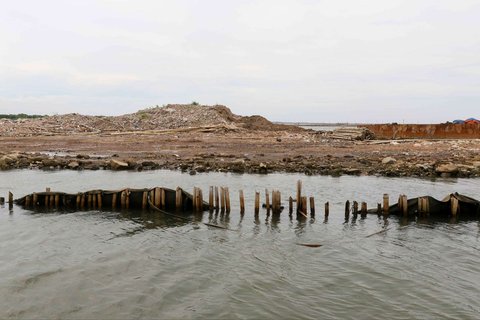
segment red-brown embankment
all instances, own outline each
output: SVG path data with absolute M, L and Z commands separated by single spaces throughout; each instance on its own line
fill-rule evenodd
M 367 128 L 374 133 L 377 139 L 410 139 L 414 138 L 431 139 L 476 139 L 480 138 L 480 124 L 460 124 L 447 123 L 443 124 L 379 124 L 361 125 Z

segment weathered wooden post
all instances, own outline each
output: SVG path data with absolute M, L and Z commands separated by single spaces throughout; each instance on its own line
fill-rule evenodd
M 31 196 L 29 195 L 28 194 L 25 198 L 25 205 L 27 208 L 31 206 Z
M 419 197 L 418 200 L 418 210 L 421 215 L 428 215 L 429 213 L 429 201 L 428 197 Z
M 401 214 L 402 212 L 403 216 L 408 216 L 408 200 L 406 195 L 400 195 L 399 197 L 398 204 L 398 208 Z
M 176 190 L 176 210 L 181 210 L 183 206 L 182 193 L 182 189 L 179 187 L 177 187 Z
M 382 207 L 381 203 L 377 203 L 377 215 L 381 215 L 382 211 Z
M 33 205 L 35 208 L 38 204 L 38 195 L 37 193 L 33 193 L 33 197 L 32 195 L 33 201 Z
M 117 192 L 114 192 L 112 195 L 112 201 L 111 206 L 113 210 L 116 209 L 117 199 Z
M 125 190 L 126 194 L 126 199 L 125 203 L 126 209 L 129 209 L 130 207 L 130 193 L 131 193 L 129 189 L 128 188 Z
M 97 199 L 98 209 L 101 210 L 102 210 L 103 202 L 102 197 L 102 193 L 100 190 L 97 195 Z M 146 202 L 146 199 L 145 200 Z
M 239 190 L 239 194 L 240 210 L 240 214 L 242 214 L 243 215 L 245 211 L 245 206 L 244 195 L 243 190 Z
M 220 187 L 220 201 L 221 213 L 224 213 L 225 211 L 226 202 L 225 199 L 225 191 L 224 187 Z
M 345 204 L 345 220 L 349 221 L 347 220 L 349 220 L 350 208 L 350 202 L 348 199 Z
M 5 203 L 5 198 L 4 197 L 0 197 L 0 205 L 4 205 Z
M 366 202 L 362 202 L 361 205 L 361 217 L 364 218 L 366 217 L 368 209 L 367 208 L 367 204 Z
M 142 195 L 142 209 L 146 209 L 148 204 L 148 191 L 145 190 Z M 101 208 L 100 206 L 100 202 L 99 204 L 99 208 Z
M 219 207 L 220 209 L 219 198 L 219 193 L 218 186 L 215 186 L 215 209 L 218 213 Z
M 54 200 L 55 208 L 59 209 L 57 208 L 59 208 L 60 200 L 60 196 L 57 192 L 54 196 Z
M 260 192 L 255 192 L 255 206 L 254 204 L 255 211 L 255 215 L 258 215 L 259 214 L 260 204 Z
M 215 187 L 211 186 L 209 188 L 209 211 L 212 212 L 213 212 L 214 206 L 214 188 Z
M 302 206 L 302 182 L 303 181 L 299 180 L 297 182 L 297 193 L 296 197 L 297 213 L 303 209 Z
M 358 203 L 357 201 L 353 201 L 353 207 L 352 205 L 353 211 L 353 215 L 356 217 L 358 213 Z
M 306 216 L 308 212 L 307 211 L 308 208 L 307 203 L 307 198 L 306 196 L 302 196 L 301 199 L 302 204 L 301 207 L 302 208 L 301 212 Z
M 154 204 L 157 208 L 161 208 L 161 191 L 159 187 L 155 187 L 157 188 L 154 188 L 154 200 L 153 202 Z
M 81 197 L 81 201 L 80 206 L 81 210 L 84 210 L 86 203 L 86 198 L 84 193 L 82 193 Z
M 9 204 L 13 204 L 13 197 L 14 199 L 12 192 L 9 191 L 8 196 L 8 202 Z
M 315 207 L 314 198 L 312 195 L 309 199 L 310 205 L 310 213 L 311 217 L 315 217 Z
M 90 209 L 92 208 L 92 194 L 88 193 L 87 198 L 87 208 Z
M 450 200 L 451 214 L 452 216 L 456 216 L 459 211 L 460 207 L 459 206 L 459 202 L 457 198 L 453 195 L 450 195 Z
M 265 189 L 265 206 L 266 204 L 267 216 L 270 212 L 270 206 L 269 193 L 268 189 Z
M 121 209 L 125 209 L 126 207 L 126 192 L 124 189 L 121 193 L 120 199 L 121 201 Z
M 328 218 L 329 214 L 329 202 L 326 202 L 325 205 L 325 218 Z
M 229 214 L 231 210 L 230 203 L 230 199 L 229 188 L 227 187 L 225 187 L 225 199 L 226 213 Z
M 293 199 L 290 195 L 289 200 L 289 215 L 291 216 L 293 212 Z
M 198 188 L 198 203 L 197 205 L 198 211 L 203 212 L 203 192 L 201 188 Z
M 161 209 L 165 209 L 166 207 L 166 192 L 164 188 L 160 188 L 160 203 Z
M 388 194 L 384 194 L 383 197 L 383 213 L 384 215 L 388 215 L 389 213 L 389 196 Z

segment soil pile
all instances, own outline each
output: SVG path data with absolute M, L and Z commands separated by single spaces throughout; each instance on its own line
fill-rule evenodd
M 139 131 L 172 129 L 215 126 L 227 126 L 233 128 L 242 128 L 252 130 L 269 130 L 304 131 L 297 126 L 279 125 L 275 124 L 260 116 L 251 116 L 245 117 L 233 114 L 230 109 L 222 105 L 206 106 L 194 104 L 187 105 L 173 104 L 167 106 L 144 109 L 132 114 L 117 116 L 88 116 L 75 113 L 71 114 L 50 116 L 37 119 L 22 119 L 16 120 L 0 119 L 0 136 L 25 136 L 71 134 Z

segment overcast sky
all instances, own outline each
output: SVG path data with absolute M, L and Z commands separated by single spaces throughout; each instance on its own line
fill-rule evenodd
M 442 122 L 459 118 L 480 117 L 480 0 L 272 0 L 262 1 L 160 0 L 112 1 L 90 0 L 73 1 L 63 0 L 0 1 L 0 113 L 36 113 L 40 114 L 71 113 L 116 115 L 133 112 L 149 106 L 197 101 L 203 104 L 223 104 L 242 115 L 260 114 L 276 121 L 349 122 Z

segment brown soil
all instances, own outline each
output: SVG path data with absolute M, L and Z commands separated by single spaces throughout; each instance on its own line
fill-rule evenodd
M 74 124 L 69 122 L 68 128 L 58 132 L 47 131 L 43 134 L 25 134 L 21 136 L 3 133 L 0 137 L 0 169 L 23 168 L 38 168 L 49 169 L 62 168 L 79 170 L 84 169 L 119 169 L 118 164 L 113 164 L 112 159 L 125 163 L 124 169 L 143 170 L 163 168 L 184 170 L 191 172 L 219 171 L 259 173 L 277 172 L 303 172 L 307 174 L 343 175 L 424 176 L 449 176 L 472 177 L 480 176 L 480 140 L 444 140 L 354 141 L 331 139 L 327 135 L 289 126 L 276 125 L 259 116 L 243 117 L 233 115 L 228 108 L 220 106 L 209 107 L 191 106 L 210 113 L 200 121 L 198 114 L 190 113 L 191 109 L 180 106 L 169 106 L 142 111 L 148 116 L 140 119 L 142 112 L 120 117 L 89 117 L 77 115 L 58 116 L 52 119 L 41 119 L 42 123 L 60 123 L 67 127 L 67 122 L 62 122 L 61 117 L 83 119 L 76 128 L 91 127 L 87 132 L 69 131 Z M 7 132 L 27 132 L 31 126 L 21 124 Z M 172 116 L 166 123 L 162 122 L 168 115 Z M 185 120 L 188 125 L 181 125 L 180 119 Z M 452 164 L 446 170 L 444 164 Z M 164 111 L 166 107 L 175 111 Z

